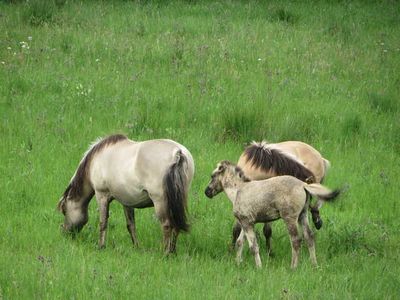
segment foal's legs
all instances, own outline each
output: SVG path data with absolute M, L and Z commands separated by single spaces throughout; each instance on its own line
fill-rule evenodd
M 261 268 L 261 259 L 259 253 L 259 248 L 254 230 L 254 224 L 242 224 L 242 229 L 248 241 L 250 250 L 254 256 L 255 257 L 255 261 L 257 268 Z
M 237 264 L 240 264 L 242 261 L 242 256 L 244 241 L 245 235 L 243 230 L 241 229 L 239 236 L 236 242 L 237 253 L 236 260 Z
M 109 193 L 104 193 L 96 191 L 95 193 L 97 202 L 98 202 L 100 217 L 100 232 L 99 247 L 100 249 L 105 247 L 106 232 L 107 228 L 109 213 L 109 205 L 111 201 L 111 197 L 107 194 Z
M 290 237 L 291 241 L 292 253 L 291 267 L 292 269 L 296 268 L 298 264 L 298 260 L 301 243 L 301 239 L 298 232 L 297 223 L 296 219 L 291 218 L 289 219 L 285 219 L 285 221 Z
M 311 230 L 308 223 L 307 213 L 302 213 L 299 218 L 299 222 L 301 225 L 303 229 L 303 234 L 308 246 L 311 262 L 313 266 L 317 266 L 317 263 L 315 251 L 315 247 L 314 234 Z
M 132 243 L 133 241 L 133 246 L 138 246 L 138 242 L 136 234 L 135 218 L 134 213 L 134 207 L 124 206 L 124 212 L 126 219 L 127 225 L 127 229 L 131 237 Z

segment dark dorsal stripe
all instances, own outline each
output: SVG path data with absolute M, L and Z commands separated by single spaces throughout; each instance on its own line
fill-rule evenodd
M 259 143 L 248 146 L 245 150 L 246 161 L 251 163 L 251 165 L 261 169 L 262 170 L 267 172 L 271 170 L 275 172 L 278 175 L 290 175 L 295 177 L 303 181 L 310 180 L 315 181 L 315 177 L 313 173 L 303 165 L 295 160 L 286 155 L 281 151 L 277 149 L 266 148 Z
M 88 151 L 84 157 L 79 165 L 75 175 L 69 184 L 65 191 L 63 195 L 63 199 L 67 199 L 67 197 L 73 198 L 77 198 L 83 194 L 84 182 L 90 163 L 95 154 L 104 148 L 108 145 L 114 144 L 120 141 L 128 139 L 125 135 L 119 134 L 115 134 L 117 135 L 112 135 L 105 138 L 101 140 L 92 146 Z

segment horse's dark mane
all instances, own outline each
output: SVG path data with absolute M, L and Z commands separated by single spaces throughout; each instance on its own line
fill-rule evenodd
M 95 154 L 107 146 L 107 145 L 114 144 L 120 141 L 128 139 L 125 135 L 119 134 L 115 134 L 102 139 L 91 146 L 84 156 L 79 165 L 74 176 L 63 194 L 63 200 L 67 199 L 67 197 L 73 198 L 77 198 L 83 194 L 84 182 L 90 163 Z M 92 194 L 90 198 L 94 195 Z
M 290 175 L 295 177 L 303 181 L 315 180 L 314 174 L 302 164 L 283 152 L 277 149 L 265 147 L 264 143 L 253 143 L 245 149 L 246 161 L 251 163 L 251 165 L 259 168 L 267 172 L 272 169 L 277 175 Z
M 245 175 L 242 169 L 238 166 L 236 166 L 235 169 L 236 173 L 240 175 L 238 176 L 245 182 L 250 182 L 251 180 L 247 177 Z

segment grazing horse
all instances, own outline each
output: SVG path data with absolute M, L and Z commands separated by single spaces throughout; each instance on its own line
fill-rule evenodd
M 318 151 L 308 144 L 298 141 L 288 141 L 272 144 L 271 145 L 264 141 L 260 142 L 254 142 L 245 149 L 238 161 L 238 165 L 244 172 L 247 177 L 252 180 L 262 180 L 281 175 L 291 175 L 305 182 L 312 183 L 322 183 L 330 166 L 329 161 L 323 157 Z M 318 199 L 316 204 L 310 208 L 313 222 L 316 228 L 320 229 L 322 225 L 322 221 L 320 217 L 319 210 L 323 202 Z M 267 241 L 267 248 L 270 248 L 269 241 L 272 234 L 271 226 L 267 223 L 265 223 L 263 231 Z M 233 229 L 232 245 L 234 246 L 240 232 L 240 225 L 236 223 Z
M 248 241 L 250 249 L 255 258 L 256 266 L 261 268 L 261 261 L 256 236 L 254 230 L 255 223 L 262 223 L 271 222 L 281 218 L 284 220 L 290 236 L 292 249 L 292 253 L 291 268 L 297 267 L 301 241 L 297 226 L 298 223 L 303 229 L 303 234 L 308 246 L 311 262 L 315 267 L 317 264 L 313 232 L 309 228 L 307 215 L 310 199 L 310 195 L 317 196 L 323 201 L 328 201 L 332 200 L 339 194 L 339 190 L 332 191 L 321 185 L 316 183 L 309 184 L 298 179 L 292 176 L 279 176 L 264 180 L 256 181 L 251 181 L 244 173 L 241 168 L 227 161 L 221 161 L 213 172 L 209 183 L 205 191 L 206 196 L 212 198 L 223 190 L 233 205 L 233 213 L 241 228 L 240 234 L 236 242 L 237 250 L 237 262 L 241 263 L 244 238 L 245 236 Z
M 189 226 L 186 219 L 186 211 L 188 190 L 194 174 L 194 161 L 189 151 L 183 146 L 171 140 L 153 140 L 138 142 L 132 141 L 125 136 L 117 134 L 109 136 L 94 143 L 85 154 L 58 204 L 58 208 L 65 216 L 63 227 L 66 232 L 75 231 L 79 232 L 88 221 L 88 205 L 94 194 L 98 203 L 100 215 L 100 231 L 99 248 L 105 247 L 106 232 L 109 213 L 109 203 L 116 198 L 123 206 L 127 224 L 127 228 L 134 246 L 138 244 L 135 225 L 134 209 L 154 206 L 156 215 L 161 224 L 164 241 L 164 248 L 167 253 L 175 252 L 177 236 L 180 231 L 188 231 Z

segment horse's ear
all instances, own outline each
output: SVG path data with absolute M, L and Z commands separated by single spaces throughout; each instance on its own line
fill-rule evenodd
M 62 197 L 59 201 L 57 206 L 57 210 L 61 212 L 62 213 L 66 212 L 65 211 L 65 197 Z

